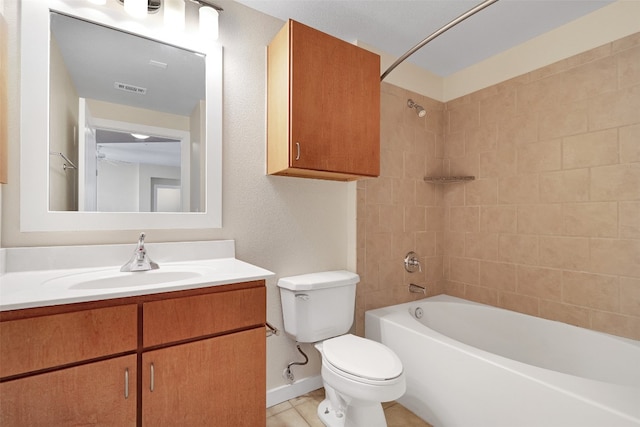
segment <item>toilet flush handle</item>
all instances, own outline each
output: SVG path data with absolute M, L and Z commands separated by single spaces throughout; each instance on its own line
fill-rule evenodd
M 294 297 L 299 298 L 305 301 L 309 300 L 309 294 L 299 293 L 294 295 L 296 296 Z

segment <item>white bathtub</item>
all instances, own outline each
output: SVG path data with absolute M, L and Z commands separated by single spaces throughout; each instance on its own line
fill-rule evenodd
M 407 393 L 398 401 L 433 426 L 486 427 L 561 427 L 580 426 L 607 427 L 640 426 L 640 342 L 617 337 L 444 295 L 418 301 L 367 311 L 365 317 L 366 336 L 386 345 L 395 351 L 403 363 L 407 380 Z M 421 319 L 416 319 L 415 312 L 419 308 L 424 313 Z

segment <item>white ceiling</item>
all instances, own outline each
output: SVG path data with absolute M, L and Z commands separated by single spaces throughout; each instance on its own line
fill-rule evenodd
M 481 2 L 465 0 L 235 0 L 240 3 L 282 20 L 293 19 L 349 42 L 360 41 L 389 54 L 399 57 L 432 33 Z M 445 77 L 562 25 L 579 18 L 613 2 L 615 0 L 499 0 L 435 39 L 413 55 L 407 61 L 440 76 Z

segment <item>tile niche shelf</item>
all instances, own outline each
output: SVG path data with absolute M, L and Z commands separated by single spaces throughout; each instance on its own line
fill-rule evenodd
M 424 181 L 429 183 L 440 184 L 459 183 L 464 182 L 471 181 L 475 180 L 475 176 L 451 176 L 447 177 L 441 176 L 434 176 L 432 177 L 424 177 Z

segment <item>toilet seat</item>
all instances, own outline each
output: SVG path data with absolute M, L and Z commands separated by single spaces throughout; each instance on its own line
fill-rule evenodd
M 347 334 L 327 340 L 322 343 L 322 350 L 323 358 L 330 364 L 332 368 L 345 374 L 349 377 L 368 383 L 378 383 L 395 379 L 401 376 L 403 372 L 402 362 L 392 350 L 380 343 L 350 334 Z

